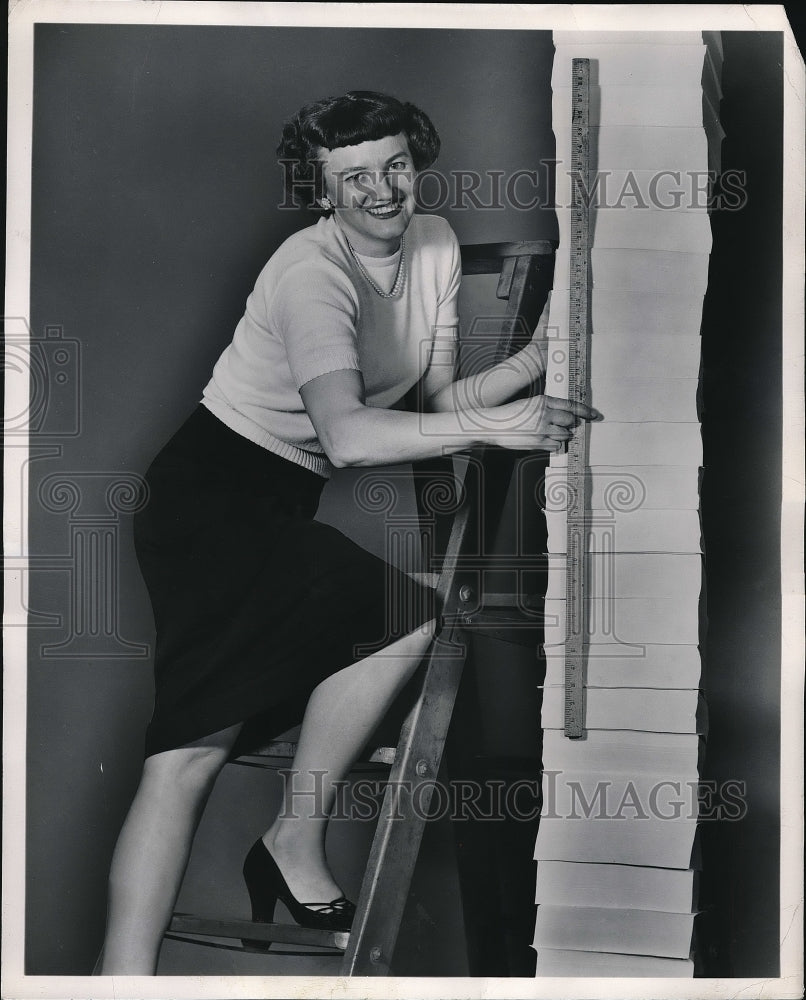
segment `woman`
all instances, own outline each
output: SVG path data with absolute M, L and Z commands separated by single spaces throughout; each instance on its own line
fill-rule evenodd
M 299 923 L 348 930 L 354 911 L 326 865 L 325 832 L 336 789 L 427 649 L 435 628 L 432 593 L 361 549 L 333 528 L 312 520 L 331 467 L 384 465 L 436 457 L 484 443 L 525 450 L 561 448 L 577 418 L 591 419 L 595 411 L 546 396 L 508 404 L 543 368 L 536 342 L 486 375 L 455 382 L 460 262 L 457 240 L 444 219 L 415 215 L 415 175 L 434 161 L 440 143 L 431 121 L 418 108 L 373 92 L 355 92 L 307 105 L 286 124 L 278 153 L 297 179 L 310 180 L 323 217 L 285 242 L 262 270 L 231 343 L 220 357 L 197 409 L 156 457 L 147 474 L 151 499 L 134 523 L 137 553 L 153 606 L 157 633 L 155 710 L 148 731 L 142 780 L 116 847 L 111 869 L 107 932 L 101 966 L 102 974 L 152 974 L 184 873 L 198 820 L 220 769 L 230 757 L 300 721 L 302 725 L 285 807 L 249 853 L 243 869 L 255 919 L 271 921 L 276 898 L 283 899 Z M 422 412 L 391 409 L 415 386 Z M 372 655 L 357 655 L 355 649 L 376 643 Z

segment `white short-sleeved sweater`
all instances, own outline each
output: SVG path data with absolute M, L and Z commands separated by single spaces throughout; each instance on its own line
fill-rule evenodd
M 231 342 L 217 361 L 201 402 L 232 429 L 261 446 L 328 478 L 332 469 L 302 403 L 299 388 L 317 376 L 341 369 L 358 369 L 363 375 L 368 406 L 392 407 L 426 372 L 435 331 L 458 325 L 457 301 L 461 270 L 458 242 L 446 220 L 436 216 L 414 215 L 405 235 L 406 279 L 400 296 L 381 298 L 360 272 L 335 217 L 326 218 L 286 239 L 261 271 Z

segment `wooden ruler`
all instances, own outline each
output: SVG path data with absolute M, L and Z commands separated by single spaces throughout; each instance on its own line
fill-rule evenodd
M 571 184 L 574 195 L 571 209 L 570 240 L 569 380 L 568 398 L 588 404 L 589 398 L 589 205 L 586 193 L 589 187 L 589 99 L 590 59 L 572 59 L 571 171 L 582 183 Z M 568 500 L 567 521 L 564 735 L 574 740 L 584 736 L 584 698 L 586 603 L 586 576 L 585 571 L 587 524 L 586 473 L 588 454 L 587 422 L 581 420 L 568 444 L 567 463 Z

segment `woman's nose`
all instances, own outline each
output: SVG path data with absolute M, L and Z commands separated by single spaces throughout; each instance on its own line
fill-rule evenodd
M 382 201 L 389 199 L 395 192 L 395 185 L 387 171 L 380 171 L 375 178 L 373 189 L 375 200 Z

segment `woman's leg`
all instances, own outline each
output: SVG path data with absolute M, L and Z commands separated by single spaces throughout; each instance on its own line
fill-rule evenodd
M 241 726 L 239 724 L 186 746 L 154 755 L 146 759 L 140 784 L 116 845 L 110 873 L 106 938 L 98 969 L 101 975 L 155 975 L 161 940 L 170 920 L 187 864 L 195 831 L 216 778 L 227 759 Z
M 342 894 L 330 872 L 325 857 L 325 835 L 328 817 L 333 807 L 338 787 L 390 706 L 420 663 L 434 634 L 434 620 L 375 654 L 358 661 L 327 678 L 313 692 L 306 708 L 292 771 L 286 783 L 284 804 L 278 817 L 262 839 L 281 869 L 295 898 L 301 902 L 329 902 Z M 310 795 L 321 788 L 321 795 Z

